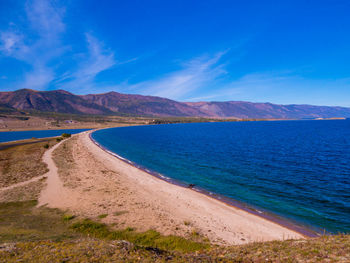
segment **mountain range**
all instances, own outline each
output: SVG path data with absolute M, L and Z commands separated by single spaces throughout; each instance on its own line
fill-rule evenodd
M 177 117 L 200 117 L 223 118 L 233 118 L 246 119 L 250 118 L 267 119 L 291 119 L 314 118 L 325 118 L 350 117 L 350 108 L 343 107 L 300 105 L 283 105 L 268 103 L 256 103 L 240 101 L 214 102 L 181 102 L 159 97 L 128 94 L 124 94 L 116 92 L 111 92 L 100 94 L 76 95 L 63 90 L 43 91 L 38 91 L 27 89 L 16 90 L 18 91 L 4 92 L 0 92 L 0 107 L 24 111 L 31 111 L 50 112 L 74 114 L 115 115 L 149 116 L 160 117 L 164 117 L 168 116 Z

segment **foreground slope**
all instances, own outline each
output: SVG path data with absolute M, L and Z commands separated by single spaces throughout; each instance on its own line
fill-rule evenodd
M 102 223 L 106 219 L 103 214 L 88 221 L 67 211 L 49 208 L 45 206 L 37 207 L 36 199 L 41 191 L 45 186 L 45 179 L 37 182 L 29 182 L 27 186 L 21 186 L 5 190 L 0 189 L 0 262 L 350 262 L 350 235 L 325 236 L 303 240 L 291 240 L 264 242 L 257 242 L 243 245 L 229 246 L 218 246 L 206 243 L 196 232 L 191 232 L 189 239 L 175 236 L 164 236 L 152 230 L 141 233 L 127 225 L 116 225 L 125 229 L 119 231 L 115 230 L 115 225 L 109 225 Z M 44 142 L 39 140 L 27 145 L 13 145 L 5 149 L 0 149 L 0 153 L 5 155 L 0 164 L 0 178 L 4 173 L 4 169 L 14 169 L 20 159 L 21 165 L 28 172 L 28 178 L 37 177 L 45 174 L 45 169 L 39 173 L 35 167 L 36 163 L 40 163 L 42 154 L 33 154 L 46 148 L 42 146 Z M 23 173 L 16 173 L 12 171 L 12 185 L 27 179 L 22 177 Z M 118 210 L 113 215 L 121 218 L 125 212 Z M 55 144 L 57 140 L 53 139 L 49 141 L 49 149 Z M 126 214 L 129 218 L 133 218 L 135 214 L 131 213 Z M 101 174 L 107 172 L 102 169 Z M 25 159 L 20 158 L 21 153 Z

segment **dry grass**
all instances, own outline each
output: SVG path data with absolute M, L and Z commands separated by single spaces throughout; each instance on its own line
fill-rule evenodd
M 0 245 L 0 261 L 9 262 L 27 261 L 34 262 L 282 262 L 350 262 L 350 252 L 349 248 L 350 240 L 349 236 L 338 235 L 338 236 L 319 238 L 304 242 L 298 241 L 286 241 L 259 243 L 248 245 L 244 245 L 227 248 L 220 247 L 207 249 L 198 250 L 194 252 L 183 252 L 167 250 L 163 250 L 152 247 L 141 247 L 127 241 L 119 240 L 103 240 L 87 238 L 81 239 L 68 240 L 57 242 L 49 241 L 25 242 L 11 243 Z
M 53 152 L 52 156 L 55 163 L 58 168 L 58 172 L 59 176 L 64 184 L 65 187 L 74 188 L 80 183 L 76 177 L 70 175 L 75 172 L 76 168 L 77 169 L 75 161 L 73 155 L 73 146 L 77 139 L 75 136 L 64 142 L 56 149 Z
M 0 203 L 0 242 L 28 241 L 48 239 L 53 240 L 58 240 L 75 237 L 79 237 L 79 235 L 70 230 L 69 225 L 63 221 L 63 212 L 57 209 L 52 209 L 44 207 L 38 208 L 36 207 L 37 201 L 31 200 L 32 201 L 18 202 L 14 202 Z
M 56 144 L 56 139 L 52 139 L 48 141 L 40 141 L 33 143 L 24 145 L 20 145 L 7 148 L 0 151 L 0 188 L 12 185 L 18 183 L 23 182 L 35 177 L 45 174 L 48 170 L 46 164 L 42 162 L 42 157 L 45 151 L 44 145 L 49 144 L 50 147 Z
M 226 262 L 350 262 L 350 235 L 325 236 L 308 240 L 293 240 L 255 243 L 231 247 L 211 246 L 174 236 L 163 236 L 152 230 L 140 233 L 131 228 L 123 230 L 111 230 L 107 225 L 89 220 L 81 220 L 56 209 L 43 208 L 36 208 L 36 201 L 29 201 L 25 202 L 0 203 L 0 262 L 109 262 Z
M 44 177 L 43 179 L 33 182 L 26 184 L 26 185 L 7 190 L 0 191 L 0 202 L 11 202 L 22 201 L 37 200 L 39 196 L 41 191 L 44 187 L 46 184 L 46 180 Z

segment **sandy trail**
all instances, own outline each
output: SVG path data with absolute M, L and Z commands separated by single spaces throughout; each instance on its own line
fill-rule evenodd
M 154 229 L 164 234 L 172 234 L 184 236 L 190 236 L 194 230 L 207 237 L 213 242 L 223 244 L 239 244 L 257 241 L 280 240 L 292 238 L 296 239 L 303 238 L 302 235 L 265 219 L 228 205 L 192 190 L 167 183 L 114 157 L 93 143 L 89 137 L 89 132 L 84 132 L 69 140 L 70 150 L 61 155 L 71 155 L 73 165 L 63 174 L 58 175 L 56 166 L 52 159 L 52 152 L 60 145 L 57 145 L 45 153 L 43 160 L 47 163 L 50 171 L 44 176 L 48 177 L 46 189 L 43 190 L 39 199 L 39 204 L 64 209 L 69 209 L 72 213 L 86 217 L 95 218 L 101 214 L 108 214 L 104 222 L 114 224 L 119 228 L 134 227 L 139 231 Z
M 41 175 L 43 176 L 39 176 L 35 177 L 23 182 L 17 183 L 7 187 L 0 188 L 0 192 L 2 191 L 11 190 L 15 188 L 25 186 L 29 184 L 40 180 L 46 178 L 46 175 Z
M 65 141 L 62 141 L 50 149 L 45 152 L 43 156 L 43 162 L 47 164 L 49 171 L 42 177 L 47 177 L 46 186 L 40 194 L 38 201 L 38 206 L 49 205 L 52 207 L 66 208 L 69 203 L 72 199 L 73 201 L 76 196 L 76 194 L 69 191 L 64 187 L 62 182 L 59 177 L 57 168 L 52 158 L 52 153 Z

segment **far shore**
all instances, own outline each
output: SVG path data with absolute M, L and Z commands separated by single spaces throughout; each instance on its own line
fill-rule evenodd
M 116 122 L 112 124 L 108 124 L 104 123 L 103 124 L 93 123 L 83 123 L 68 125 L 53 126 L 41 125 L 43 124 L 33 126 L 29 126 L 21 125 L 17 127 L 0 127 L 0 132 L 23 131 L 51 130 L 76 129 L 99 129 L 119 127 L 128 126 L 148 125 L 157 124 L 165 124 L 188 123 L 195 123 L 193 122 L 178 122 L 170 120 L 169 122 L 154 123 L 145 121 L 136 122 L 124 123 L 120 122 Z M 214 118 L 210 120 L 206 121 L 207 122 L 243 122 L 250 121 L 248 122 L 255 121 L 290 121 L 311 120 L 315 121 L 330 120 L 345 120 L 348 118 L 341 117 L 337 118 L 327 118 L 305 119 L 226 119 Z M 203 123 L 202 121 L 197 123 Z

